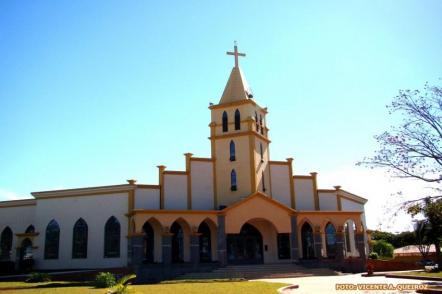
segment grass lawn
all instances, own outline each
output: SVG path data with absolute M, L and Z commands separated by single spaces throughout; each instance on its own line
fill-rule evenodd
M 202 293 L 206 294 L 219 293 L 238 293 L 245 294 L 249 293 L 253 294 L 262 293 L 277 293 L 277 289 L 286 285 L 278 283 L 254 282 L 242 281 L 244 282 L 218 282 L 196 283 L 192 282 L 180 283 L 174 283 L 147 285 L 133 285 L 132 288 L 137 293 L 161 293 L 167 294 L 190 293 Z M 9 294 L 16 293 L 20 294 L 49 293 L 70 293 L 74 294 L 85 293 L 106 293 L 108 289 L 98 289 L 80 283 L 70 282 L 60 282 L 37 283 L 11 282 L 0 282 L 0 292 L 3 294 Z
M 402 272 L 397 274 L 403 275 L 420 276 L 435 277 L 442 278 L 442 271 L 438 272 L 433 272 L 431 273 L 423 271 L 418 271 L 420 272 Z

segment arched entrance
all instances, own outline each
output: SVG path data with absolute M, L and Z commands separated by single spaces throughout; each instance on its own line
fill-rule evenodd
M 32 268 L 33 264 L 33 256 L 32 252 L 33 246 L 32 241 L 28 238 L 26 238 L 22 241 L 19 253 L 20 254 L 19 259 L 19 266 L 21 270 L 29 270 Z
M 180 263 L 184 262 L 184 232 L 182 227 L 178 222 L 174 222 L 170 228 L 170 232 L 173 234 L 172 239 L 172 262 L 176 263 Z
M 227 254 L 229 263 L 240 264 L 254 264 L 263 263 L 263 242 L 261 232 L 252 225 L 247 223 L 242 226 L 239 234 L 227 234 Z
M 212 246 L 211 241 L 211 232 L 210 228 L 206 222 L 202 222 L 199 227 L 198 229 L 198 233 L 200 233 L 199 239 L 200 259 L 201 262 L 210 262 L 212 253 L 211 246 Z
M 144 238 L 144 263 L 153 263 L 154 261 L 154 245 L 155 247 L 154 231 L 152 227 L 149 223 L 150 222 L 146 222 L 143 226 Z
M 332 223 L 328 223 L 325 228 L 325 233 L 326 249 L 327 257 L 330 258 L 335 258 L 337 249 L 336 244 L 336 230 Z
M 313 231 L 311 226 L 306 222 L 305 222 L 301 229 L 301 234 L 303 259 L 311 259 L 315 258 L 314 251 L 314 246 Z

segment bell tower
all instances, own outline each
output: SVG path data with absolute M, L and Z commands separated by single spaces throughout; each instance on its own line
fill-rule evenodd
M 259 106 L 255 101 L 251 90 L 239 65 L 238 57 L 245 57 L 245 53 L 239 53 L 235 41 L 234 52 L 227 52 L 227 55 L 233 55 L 235 59 L 235 65 L 232 70 L 220 100 L 218 104 L 209 106 L 211 113 L 210 134 L 212 158 L 214 162 L 214 176 L 216 207 L 228 206 L 258 191 L 271 196 L 269 161 L 269 144 L 267 123 L 266 119 L 267 109 Z

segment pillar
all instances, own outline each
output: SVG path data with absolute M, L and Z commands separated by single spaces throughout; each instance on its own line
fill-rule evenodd
M 190 236 L 190 259 L 192 264 L 197 265 L 199 264 L 200 260 L 200 253 L 199 236 L 202 234 L 198 233 L 192 233 Z
M 221 266 L 225 266 L 227 263 L 226 239 L 225 226 L 225 216 L 223 215 L 218 215 L 217 219 L 218 223 L 217 240 L 217 242 L 218 260 Z
M 343 261 L 344 257 L 344 248 L 343 229 L 341 225 L 337 230 L 336 233 L 336 261 L 341 262 Z
M 166 232 L 162 234 L 162 263 L 166 265 L 170 265 L 172 262 L 172 236 L 174 235 L 168 232 Z
M 292 215 L 291 218 L 291 229 L 290 238 L 291 254 L 291 258 L 292 262 L 299 260 L 298 238 L 297 231 L 297 217 L 296 215 Z
M 315 258 L 320 259 L 322 258 L 322 239 L 321 235 L 320 228 L 319 226 L 315 226 L 314 231 L 314 237 L 313 235 L 314 241 Z
M 359 250 L 359 255 L 362 260 L 365 260 L 366 258 L 365 250 L 365 246 L 364 233 L 362 232 L 360 233 L 356 233 L 356 245 L 358 252 Z
M 138 266 L 143 263 L 144 257 L 144 235 L 141 233 L 140 233 L 132 235 L 129 239 L 129 252 L 128 256 L 130 256 L 130 259 L 129 264 L 132 266 Z

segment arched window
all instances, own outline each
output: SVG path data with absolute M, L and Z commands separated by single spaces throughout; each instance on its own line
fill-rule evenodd
M 72 258 L 87 258 L 87 254 L 88 234 L 88 226 L 86 222 L 81 218 L 75 223 L 73 230 L 73 241 L 72 254 Z
M 223 132 L 227 132 L 228 130 L 228 118 L 227 113 L 228 112 L 224 111 L 222 117 L 222 128 Z
M 262 115 L 260 115 L 259 121 L 261 132 L 262 135 L 264 132 L 263 122 Z
M 314 246 L 313 231 L 311 226 L 306 222 L 302 225 L 301 231 L 302 251 L 303 255 L 303 259 L 311 259 L 315 257 L 314 250 Z
M 46 230 L 45 241 L 45 248 L 44 255 L 45 259 L 58 259 L 59 250 L 60 228 L 58 224 L 55 220 L 51 220 L 47 226 Z
M 150 223 L 149 222 L 145 222 L 143 226 L 144 238 L 144 252 L 145 262 L 148 263 L 153 263 L 154 261 L 154 249 L 155 239 L 154 230 Z
M 113 257 L 119 257 L 120 255 L 120 224 L 118 220 L 113 216 L 108 219 L 108 220 L 105 225 L 104 253 L 104 257 L 110 258 Z
M 25 232 L 26 234 L 30 234 L 35 233 L 35 227 L 33 225 L 29 225 L 26 230 Z
M 256 131 L 259 132 L 259 126 L 258 115 L 256 111 L 255 112 L 255 119 L 256 127 Z
M 11 229 L 7 227 L 2 231 L 1 235 L 0 246 L 1 253 L 0 251 L 0 259 L 4 259 L 8 260 L 10 258 L 12 246 L 13 237 L 13 233 Z
M 234 161 L 236 160 L 235 151 L 235 143 L 232 141 L 234 140 L 230 141 L 230 161 Z
M 261 162 L 264 162 L 263 151 L 263 147 L 261 142 L 260 145 L 260 152 Z
M 232 168 L 231 175 L 231 191 L 236 191 L 237 189 L 237 180 L 236 171 L 233 169 Z
M 240 111 L 237 109 L 236 108 L 235 115 L 235 130 L 240 130 L 241 126 L 241 122 Z
M 262 173 L 262 189 L 264 193 L 266 190 L 265 182 L 264 171 Z
M 328 259 L 329 258 L 335 258 L 336 256 L 336 231 L 334 226 L 330 223 L 328 223 L 325 228 L 326 251 Z

